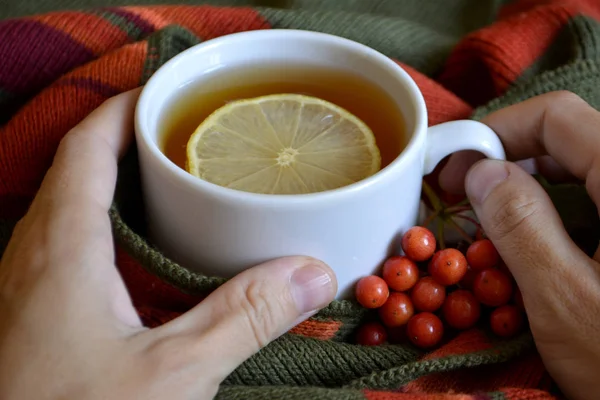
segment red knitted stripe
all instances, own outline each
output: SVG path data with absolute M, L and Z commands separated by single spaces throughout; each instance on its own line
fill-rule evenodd
M 116 261 L 118 268 L 136 306 L 157 309 L 168 310 L 174 313 L 179 313 L 187 311 L 203 299 L 201 296 L 192 296 L 184 293 L 151 274 L 142 267 L 137 260 L 133 258 L 124 250 L 120 246 L 116 246 Z
M 193 307 L 203 299 L 201 296 L 195 296 L 187 295 L 148 272 L 133 258 L 125 251 L 117 245 L 116 256 L 116 262 L 121 275 L 142 318 L 148 326 L 155 326 L 167 322 Z M 334 337 L 342 323 L 338 321 L 321 321 L 307 320 L 295 327 L 289 332 L 322 340 L 328 340 Z
M 400 62 L 396 61 L 411 77 L 417 85 L 422 93 L 427 106 L 429 126 L 457 119 L 462 119 L 468 117 L 472 111 L 471 107 L 462 100 L 435 81 L 429 78 L 413 68 Z
M 538 353 L 529 354 L 499 365 L 487 365 L 474 368 L 432 374 L 424 376 L 413 381 L 404 386 L 403 390 L 410 393 L 465 393 L 488 392 L 496 391 L 501 387 L 506 387 L 526 389 L 548 389 L 549 385 L 545 378 L 545 370 Z
M 483 398 L 467 394 L 445 394 L 441 393 L 431 394 L 414 394 L 380 391 L 364 390 L 363 393 L 367 400 L 488 400 L 488 397 Z
M 204 6 L 158 6 L 147 8 L 174 24 L 178 24 L 188 29 L 201 39 L 205 40 L 237 32 L 270 28 L 268 22 L 254 10 L 250 8 L 235 8 Z M 137 7 L 130 7 L 129 10 L 137 10 Z
M 28 196 L 23 196 L 15 195 L 8 193 L 9 194 L 0 195 L 0 219 L 9 219 L 13 220 L 20 219 L 27 211 L 32 200 L 32 197 Z
M 502 7 L 498 15 L 499 19 L 502 19 L 510 17 L 516 14 L 527 12 L 538 7 L 545 7 L 557 3 L 557 0 L 517 0 L 519 1 L 514 1 Z M 560 0 L 561 5 L 574 9 L 578 9 L 580 14 L 600 20 L 600 3 L 596 0 Z
M 136 308 L 138 315 L 139 315 L 143 325 L 150 328 L 154 328 L 158 326 L 162 325 L 174 319 L 180 315 L 180 313 L 162 309 L 143 306 Z
M 68 35 L 75 41 L 83 45 L 97 56 L 127 43 L 129 39 L 126 33 L 106 20 L 96 15 L 88 14 L 81 12 L 70 12 L 64 12 L 47 14 L 31 17 L 31 19 L 40 22 L 49 27 L 59 30 Z
M 559 398 L 550 394 L 541 390 L 529 389 L 509 388 L 501 389 L 501 390 L 507 400 L 555 400 Z
M 36 191 L 52 159 L 61 137 L 107 98 L 106 93 L 100 94 L 95 88 L 67 85 L 57 83 L 42 92 L 23 107 L 19 111 L 0 131 L 0 196 L 10 193 L 16 196 L 32 196 Z M 138 87 L 146 55 L 146 42 L 140 42 L 125 46 L 97 60 L 75 70 L 62 79 L 85 78 L 92 77 L 96 80 L 121 92 Z M 64 60 L 61 52 L 47 58 L 47 65 Z

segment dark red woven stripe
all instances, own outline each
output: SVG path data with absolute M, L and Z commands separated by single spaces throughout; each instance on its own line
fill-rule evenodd
M 25 96 L 47 85 L 66 72 L 93 59 L 95 55 L 81 44 L 76 42 L 66 34 L 36 21 L 26 20 L 7 20 L 0 23 L 0 59 L 2 63 L 0 70 L 0 87 L 5 90 L 21 96 Z

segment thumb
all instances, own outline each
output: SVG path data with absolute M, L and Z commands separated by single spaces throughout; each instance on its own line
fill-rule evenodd
M 544 289 L 552 290 L 554 296 L 560 298 L 559 288 L 566 286 L 560 283 L 587 274 L 593 280 L 593 274 L 586 255 L 574 244 L 565 230 L 561 220 L 548 195 L 533 177 L 513 163 L 486 159 L 475 164 L 468 172 L 465 183 L 467 194 L 483 228 L 509 268 L 523 293 L 525 304 L 547 304 L 551 294 Z
M 286 257 L 271 261 L 244 271 L 221 286 L 193 309 L 176 319 L 154 331 L 159 336 L 179 339 L 182 348 L 186 348 L 191 352 L 189 361 L 196 365 L 208 365 L 213 378 L 219 381 L 225 378 L 244 361 L 270 342 L 312 315 L 332 301 L 337 291 L 337 285 L 334 273 L 328 266 L 317 260 L 306 257 Z M 190 342 L 198 345 L 189 346 Z

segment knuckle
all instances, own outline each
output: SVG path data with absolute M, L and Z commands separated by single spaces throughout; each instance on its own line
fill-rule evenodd
M 565 125 L 565 117 L 571 114 L 575 110 L 589 107 L 588 103 L 578 95 L 570 91 L 564 90 L 559 91 L 548 93 L 547 105 L 547 109 L 545 113 L 544 124 L 546 126 Z
M 272 292 L 264 282 L 252 281 L 248 285 L 239 287 L 239 296 L 236 302 L 241 311 L 242 317 L 249 328 L 249 332 L 256 342 L 258 348 L 266 347 L 277 328 L 277 321 L 282 317 L 278 309 L 281 303 L 275 299 L 272 299 Z
M 83 133 L 82 128 L 81 130 L 78 126 L 74 126 L 68 133 L 64 135 L 59 144 L 58 151 L 56 152 L 64 152 L 69 151 L 73 147 L 77 147 L 81 140 Z
M 554 104 L 558 103 L 557 110 L 561 109 L 560 105 L 569 104 L 576 103 L 574 104 L 585 103 L 585 102 L 580 96 L 575 93 L 571 91 L 565 90 L 558 90 L 550 93 L 551 99 Z
M 521 235 L 534 228 L 534 222 L 540 209 L 539 205 L 539 201 L 523 193 L 519 194 L 513 194 L 506 198 L 501 200 L 500 205 L 496 211 L 492 214 L 490 222 L 494 235 L 498 238 L 502 238 L 515 235 Z

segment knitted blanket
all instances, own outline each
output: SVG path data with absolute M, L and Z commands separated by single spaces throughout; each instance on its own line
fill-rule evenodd
M 246 1 L 224 2 L 253 7 L 221 7 L 212 5 L 180 6 L 125 6 L 56 12 L 0 21 L 0 256 L 18 219 L 23 216 L 51 161 L 62 136 L 108 97 L 142 85 L 165 62 L 183 50 L 202 41 L 235 32 L 258 29 L 289 28 L 322 31 L 359 41 L 400 62 L 422 89 L 428 108 L 430 125 L 461 118 L 479 118 L 493 111 L 544 92 L 562 89 L 571 90 L 598 108 L 600 103 L 600 7 L 598 0 L 523 0 L 511 2 L 475 0 L 324 0 Z M 560 396 L 544 368 L 529 333 L 508 341 L 500 341 L 481 329 L 468 330 L 432 353 L 423 353 L 410 346 L 391 345 L 364 347 L 352 344 L 353 331 L 369 315 L 353 301 L 336 301 L 308 321 L 301 324 L 241 365 L 222 385 L 217 398 L 230 399 L 462 399 L 552 399 Z M 117 251 L 117 264 L 146 326 L 157 326 L 187 310 L 222 283 L 222 279 L 194 274 L 166 258 L 145 239 L 145 225 L 134 145 L 121 164 L 114 204 L 111 213 Z M 571 233 L 598 245 L 597 211 L 581 186 L 546 186 Z

